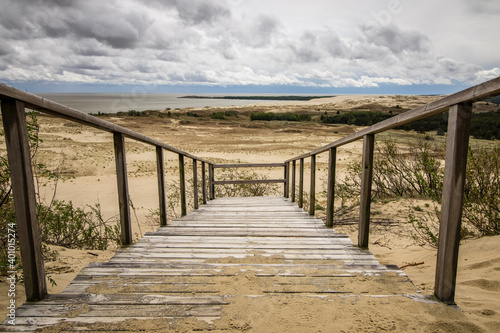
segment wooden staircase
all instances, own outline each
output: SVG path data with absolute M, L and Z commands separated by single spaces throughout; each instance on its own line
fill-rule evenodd
M 88 265 L 60 295 L 50 295 L 40 302 L 23 304 L 17 311 L 16 326 L 2 324 L 0 331 L 28 331 L 53 326 L 59 331 L 89 330 L 94 331 L 128 331 L 137 328 L 137 320 L 156 325 L 173 325 L 180 320 L 197 318 L 202 328 L 224 317 L 226 307 L 239 297 L 271 297 L 279 295 L 292 295 L 296 297 L 403 296 L 416 294 L 417 289 L 398 267 L 380 265 L 369 251 L 354 246 L 348 237 L 324 226 L 323 221 L 313 217 L 283 197 L 243 197 L 216 199 L 168 225 L 148 234 L 135 244 L 120 249 L 108 263 L 95 263 Z M 132 326 L 130 319 L 136 320 Z

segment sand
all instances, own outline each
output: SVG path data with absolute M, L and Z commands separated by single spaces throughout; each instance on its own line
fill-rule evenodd
M 310 300 L 288 296 L 268 298 L 265 304 L 258 299 L 238 299 L 227 310 L 226 322 L 221 325 L 235 331 L 275 332 L 394 331 L 439 332 L 500 332 L 500 236 L 463 241 L 460 250 L 456 298 L 458 309 L 440 304 L 427 311 L 415 310 L 415 302 L 409 299 L 381 300 L 366 298 L 328 300 Z M 437 98 L 436 96 L 368 96 L 342 96 L 305 102 L 266 103 L 255 106 L 223 108 L 236 111 L 240 114 L 224 120 L 190 117 L 180 110 L 180 116 L 166 117 L 166 112 L 148 117 L 104 117 L 108 120 L 204 158 L 219 162 L 280 162 L 326 144 L 358 130 L 358 127 L 321 124 L 317 122 L 303 123 L 279 122 L 251 122 L 244 116 L 254 110 L 278 112 L 304 111 L 314 112 L 316 117 L 342 110 L 379 109 L 385 107 L 413 108 Z M 112 136 L 91 128 L 48 117 L 40 117 L 41 133 L 43 141 L 38 155 L 40 160 L 53 168 L 59 168 L 63 177 L 57 184 L 56 198 L 68 200 L 81 207 L 100 203 L 105 217 L 112 220 L 117 218 L 118 210 Z M 414 202 L 400 199 L 374 203 L 372 207 L 374 221 L 370 233 L 370 249 L 382 264 L 407 265 L 403 270 L 424 295 L 433 295 L 436 249 L 416 245 L 411 236 L 411 226 L 407 223 L 408 207 L 415 206 Z M 138 237 L 156 227 L 153 220 L 146 216 L 157 207 L 156 166 L 154 148 L 126 139 L 130 194 L 134 205 L 133 233 Z M 47 263 L 47 273 L 58 285 L 49 287 L 49 293 L 59 293 L 89 262 L 109 260 L 114 251 L 75 250 L 55 248 L 59 254 L 57 261 Z M 355 142 L 338 149 L 337 156 L 338 177 L 343 177 L 348 163 L 361 158 L 362 142 Z M 166 180 L 169 185 L 177 180 L 177 155 L 166 152 Z M 327 153 L 318 156 L 317 192 L 322 192 L 326 179 Z M 377 140 L 390 139 L 400 144 L 417 136 L 405 132 L 391 131 L 377 136 Z M 8 299 L 5 278 L 0 276 L 0 316 L 5 317 Z M 354 241 L 357 237 L 356 224 L 340 224 L 335 226 L 336 231 L 347 233 Z M 177 324 L 176 332 L 189 332 L 193 324 L 190 319 Z M 282 170 L 258 169 L 271 178 L 281 177 Z M 56 186 L 43 187 L 43 195 L 49 200 Z M 218 109 L 206 108 L 189 111 L 209 115 Z M 255 313 L 251 321 L 237 314 L 243 310 L 247 313 Z M 18 285 L 18 306 L 23 302 L 23 288 Z M 344 218 L 356 219 L 357 213 L 355 209 Z M 348 318 L 340 317 L 346 308 L 352 310 Z M 163 323 L 150 323 L 161 332 Z M 318 194 L 319 203 L 324 205 L 324 197 Z M 191 177 L 192 170 L 187 168 L 188 181 Z M 323 211 L 317 211 L 317 216 L 325 215 Z M 418 203 L 422 207 L 426 206 L 423 201 Z M 309 186 L 307 175 L 305 189 Z

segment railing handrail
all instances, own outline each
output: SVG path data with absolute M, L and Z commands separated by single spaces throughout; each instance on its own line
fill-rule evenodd
M 0 82 L 0 99 L 9 98 L 23 102 L 27 108 L 73 121 L 78 123 L 96 128 L 111 133 L 118 133 L 135 140 L 155 146 L 159 146 L 168 151 L 182 155 L 186 157 L 210 164 L 214 164 L 212 162 L 193 155 L 180 149 L 173 147 L 162 142 L 115 124 L 66 106 L 33 94 L 22 91 L 4 84 Z
M 357 132 L 344 137 L 338 140 L 317 149 L 296 157 L 286 160 L 285 163 L 319 154 L 325 152 L 331 148 L 336 148 L 360 139 L 367 135 L 375 134 L 404 125 L 408 123 L 440 113 L 447 111 L 453 105 L 470 102 L 471 103 L 486 99 L 500 94 L 500 77 L 447 96 L 414 109 L 394 116 Z

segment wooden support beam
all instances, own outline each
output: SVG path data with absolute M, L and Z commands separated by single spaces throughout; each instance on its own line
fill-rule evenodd
M 203 204 L 205 204 L 207 203 L 207 199 L 206 182 L 206 163 L 204 162 L 202 162 L 202 200 Z
M 187 215 L 186 194 L 185 170 L 184 159 L 184 155 L 180 154 L 179 155 L 179 167 L 180 187 L 180 192 L 181 216 L 183 216 Z
M 315 212 L 315 190 L 316 170 L 316 155 L 312 155 L 311 157 L 311 161 L 310 182 L 310 193 L 309 214 L 314 216 Z
M 122 245 L 128 245 L 133 242 L 133 238 L 131 224 L 131 220 L 129 194 L 125 148 L 124 135 L 120 133 L 113 133 L 114 142 L 114 146 L 117 181 L 121 229 L 121 239 Z
M 447 138 L 443 189 L 441 211 L 441 222 L 439 232 L 439 236 L 434 293 L 437 298 L 446 303 L 450 304 L 454 304 L 460 235 L 464 189 L 466 174 L 466 170 L 472 107 L 472 103 L 465 103 L 452 106 L 449 110 L 449 114 Z
M 159 206 L 160 221 L 160 225 L 163 226 L 167 225 L 167 217 L 166 200 L 165 181 L 164 154 L 164 150 L 162 146 L 157 146 L 156 149 L 157 172 L 158 184 Z
M 248 164 L 216 164 L 212 166 L 215 168 L 245 168 L 270 167 L 283 167 L 285 163 L 252 163 Z
M 362 171 L 360 205 L 359 222 L 358 246 L 362 248 L 368 248 L 369 236 L 370 210 L 371 198 L 372 178 L 374 147 L 374 134 L 369 134 L 364 136 L 363 143 Z
M 291 202 L 295 202 L 296 198 L 295 195 L 296 191 L 295 186 L 296 188 L 296 160 L 293 160 L 292 162 L 292 166 L 291 183 Z
M 283 179 L 256 179 L 252 180 L 233 180 L 217 181 L 213 181 L 213 184 L 218 185 L 240 184 L 260 184 L 279 183 L 283 183 L 287 182 Z
M 284 163 L 284 196 L 285 198 L 289 198 L 289 169 L 290 165 L 288 161 L 287 163 Z
M 210 200 L 214 200 L 215 198 L 215 193 L 214 174 L 214 168 L 213 164 L 210 164 L 209 167 L 209 192 Z
M 198 179 L 197 160 L 195 159 L 193 159 L 193 183 L 194 205 L 194 209 L 198 209 L 199 208 L 198 197 Z
M 303 208 L 303 197 L 304 177 L 304 158 L 300 158 L 299 180 L 299 193 L 298 204 L 299 208 Z
M 17 235 L 19 240 L 26 296 L 27 301 L 39 301 L 47 294 L 40 228 L 37 213 L 37 207 L 30 151 L 24 103 L 13 100 L 2 100 L 1 107 L 5 136 L 12 187 L 17 225 Z M 9 270 L 15 270 L 14 266 Z
M 327 190 L 327 204 L 326 227 L 333 227 L 334 208 L 335 190 L 336 163 L 336 148 L 332 147 L 329 151 L 328 179 Z

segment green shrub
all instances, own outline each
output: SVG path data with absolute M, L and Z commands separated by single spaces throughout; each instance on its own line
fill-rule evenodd
M 253 121 L 258 120 L 269 121 L 273 121 L 277 120 L 282 121 L 308 121 L 312 120 L 310 116 L 306 114 L 290 113 L 283 113 L 263 112 L 254 112 L 250 114 L 250 119 Z

